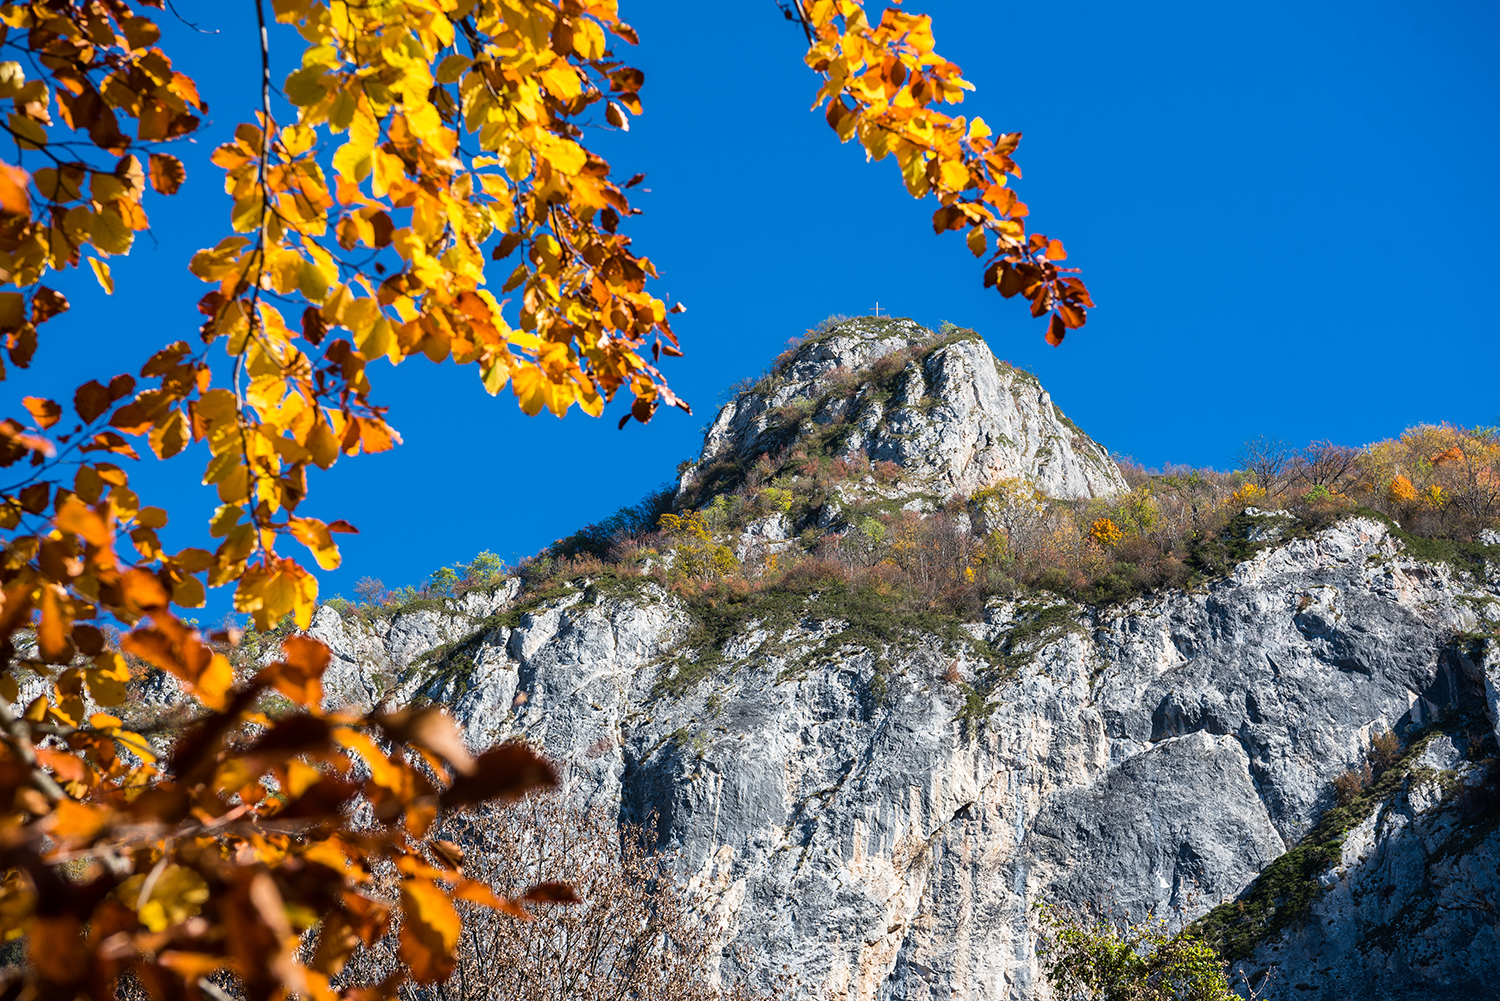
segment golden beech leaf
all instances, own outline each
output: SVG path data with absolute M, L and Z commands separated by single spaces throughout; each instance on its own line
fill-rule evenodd
M 99 547 L 107 547 L 111 541 L 110 525 L 99 514 L 75 498 L 68 498 L 59 509 L 56 518 L 57 527 L 63 531 L 71 532 L 81 537 L 90 544 Z
M 300 517 L 294 517 L 288 522 L 292 535 L 311 550 L 321 569 L 328 570 L 336 569 L 340 564 L 340 556 L 337 545 L 332 540 L 329 526 L 317 519 Z
M 982 257 L 988 248 L 986 232 L 982 226 L 975 226 L 970 231 L 966 239 L 967 246 L 975 257 Z
M 28 396 L 23 398 L 22 403 L 31 414 L 38 426 L 44 429 L 51 427 L 60 419 L 61 409 L 56 402 L 44 398 Z
M 331 660 L 331 654 L 326 645 L 310 637 L 293 635 L 283 641 L 284 658 L 262 670 L 258 679 L 274 686 L 291 700 L 315 709 L 321 704 L 322 694 L 321 679 Z
M 400 948 L 401 957 L 411 971 L 412 978 L 419 983 L 434 983 L 446 980 L 451 974 L 455 962 L 453 954 L 461 927 L 460 919 L 450 903 L 448 893 L 429 880 L 415 878 L 404 881 L 401 888 L 402 920 Z
M 129 681 L 129 668 L 118 653 L 110 651 L 98 654 L 93 661 L 93 666 L 86 670 L 85 674 L 91 696 L 98 705 L 109 707 L 125 704 L 128 696 L 124 684 Z
M 108 265 L 97 258 L 89 257 L 88 260 L 99 284 L 107 294 L 112 295 L 114 290 L 114 282 Z
M 366 734 L 349 727 L 337 727 L 333 733 L 334 739 L 347 750 L 359 756 L 370 770 L 371 782 L 398 795 L 405 790 L 408 780 L 407 774 L 376 746 Z
M 148 160 L 150 181 L 153 188 L 160 194 L 171 195 L 177 192 L 185 180 L 185 169 L 180 160 L 173 156 L 159 153 L 151 153 Z
M 29 218 L 31 214 L 31 207 L 27 187 L 30 179 L 25 171 L 18 167 L 7 164 L 0 164 L 0 215 L 17 216 Z

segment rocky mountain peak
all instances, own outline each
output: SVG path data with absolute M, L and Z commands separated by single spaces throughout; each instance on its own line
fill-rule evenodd
M 706 432 L 702 454 L 680 474 L 678 500 L 701 503 L 717 492 L 716 483 L 758 456 L 794 447 L 828 452 L 832 458 L 850 459 L 862 453 L 872 462 L 889 462 L 900 468 L 900 492 L 942 498 L 971 495 L 1006 478 L 1026 479 L 1048 496 L 1067 499 L 1115 496 L 1128 488 L 1108 452 L 1065 417 L 1033 375 L 997 359 L 982 337 L 970 330 L 948 326 L 939 334 L 907 318 L 862 317 L 843 321 L 808 337 L 776 361 L 766 374 L 725 403 Z

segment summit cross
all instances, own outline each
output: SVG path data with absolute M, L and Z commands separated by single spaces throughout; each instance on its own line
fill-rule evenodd
M 874 316 L 878 318 L 880 314 L 880 308 L 877 300 L 874 307 Z

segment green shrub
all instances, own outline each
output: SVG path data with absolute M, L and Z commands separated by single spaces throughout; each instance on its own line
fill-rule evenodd
M 1040 906 L 1042 932 L 1037 954 L 1054 996 L 1061 1001 L 1240 1001 L 1230 988 L 1226 963 L 1212 947 L 1191 933 L 1172 934 L 1166 922 L 1150 916 L 1140 924 L 1117 921 L 1086 922 L 1058 910 Z

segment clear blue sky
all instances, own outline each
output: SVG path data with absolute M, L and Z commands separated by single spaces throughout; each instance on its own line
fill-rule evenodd
M 1500 6 L 1491 2 L 998 5 L 977 0 L 911 0 L 905 9 L 933 14 L 939 49 L 978 86 L 962 110 L 1025 136 L 1018 153 L 1033 225 L 1064 240 L 1100 304 L 1086 327 L 1052 350 L 1023 308 L 981 288 L 979 267 L 956 235 L 933 236 L 930 204 L 908 198 L 891 163 L 868 164 L 808 109 L 816 79 L 801 63 L 802 38 L 768 0 L 701 5 L 621 0 L 643 43 L 629 58 L 646 73 L 645 111 L 628 135 L 599 137 L 619 176 L 648 172 L 630 232 L 663 273 L 658 290 L 688 303 L 676 326 L 688 355 L 664 365 L 674 387 L 696 410 L 616 431 L 619 403 L 602 420 L 522 416 L 510 395 L 488 398 L 473 371 L 412 360 L 393 371 L 381 361 L 371 374 L 406 445 L 314 475 L 307 513 L 352 520 L 363 534 L 344 538 L 344 568 L 323 576 L 325 594 L 346 593 L 367 573 L 394 585 L 419 582 L 433 569 L 489 548 L 512 561 L 638 498 L 697 450 L 722 388 L 762 369 L 789 339 L 831 313 L 867 313 L 873 304 L 934 326 L 943 319 L 980 330 L 1000 356 L 1034 371 L 1072 419 L 1112 450 L 1145 462 L 1227 466 L 1242 439 L 1260 434 L 1364 444 L 1419 421 L 1500 422 L 1500 340 L 1492 308 L 1500 265 L 1496 164 L 1500 161 Z M 153 200 L 155 235 L 114 268 L 120 290 L 107 301 L 86 272 L 60 282 L 76 308 L 47 326 L 34 370 L 5 384 L 10 413 L 23 392 L 66 397 L 78 382 L 138 367 L 149 346 L 195 337 L 201 285 L 185 271 L 191 251 L 227 233 L 228 204 L 207 152 L 254 109 L 259 75 L 251 1 L 177 0 L 182 15 L 219 34 L 194 34 L 163 14 L 166 38 L 211 105 L 211 127 L 183 155 L 189 182 L 175 201 Z M 147 497 L 174 510 L 169 544 L 201 544 L 212 496 L 197 484 L 202 455 L 139 470 Z M 272 42 L 283 65 L 300 51 L 284 29 Z M 206 619 L 223 614 L 229 595 L 212 591 Z

